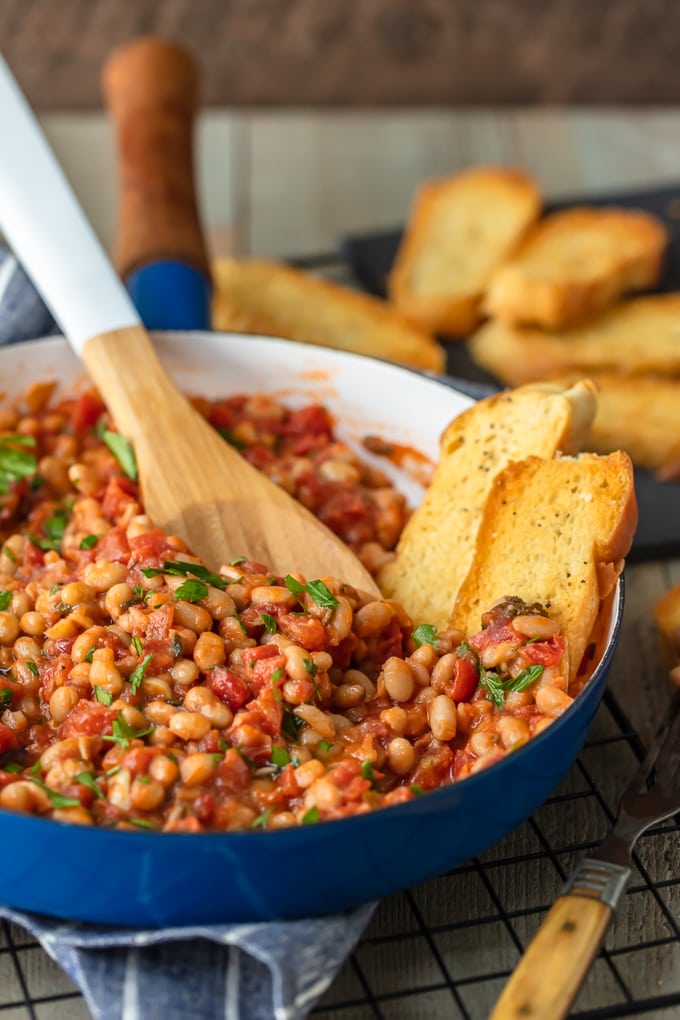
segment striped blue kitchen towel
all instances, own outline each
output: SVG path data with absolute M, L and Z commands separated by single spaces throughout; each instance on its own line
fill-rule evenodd
M 197 926 L 145 930 L 112 928 L 62 922 L 0 906 L 0 917 L 26 928 L 81 989 L 95 1020 L 299 1020 L 306 1016 L 330 984 L 358 940 L 376 905 L 369 904 L 340 915 L 285 922 Z M 56 331 L 50 314 L 12 255 L 0 244 L 0 345 L 40 336 Z

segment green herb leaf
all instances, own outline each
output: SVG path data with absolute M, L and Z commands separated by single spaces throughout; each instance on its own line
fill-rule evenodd
M 306 586 L 302 584 L 289 574 L 284 579 L 285 585 L 292 594 L 298 596 L 302 595 L 306 593 Z
M 120 711 L 116 719 L 113 723 L 112 728 L 112 735 L 103 735 L 102 740 L 110 742 L 117 743 L 124 749 L 128 748 L 131 740 L 144 737 L 152 732 L 154 727 L 139 731 L 129 725 Z
M 284 713 L 280 730 L 294 742 L 297 738 L 299 730 L 304 726 L 304 721 L 298 716 L 288 710 L 284 706 Z
M 487 671 L 484 667 L 480 665 L 480 685 L 485 687 L 491 699 L 498 708 L 502 710 L 504 703 L 505 691 L 504 684 L 500 677 L 496 673 Z
M 115 765 L 106 771 L 106 777 L 114 777 L 117 773 L 121 771 L 122 765 Z
M 27 660 L 25 664 L 31 673 L 35 676 L 39 676 L 39 669 L 37 665 L 32 660 Z
M 302 824 L 313 824 L 319 822 L 320 818 L 318 807 L 316 805 L 311 808 L 303 815 L 302 820 Z
M 376 779 L 373 764 L 371 761 L 363 761 L 361 767 L 362 777 L 367 780 L 374 784 Z
M 94 646 L 88 650 L 85 657 L 85 661 L 92 664 L 93 660 L 94 652 L 97 650 Z
M 251 822 L 251 828 L 260 828 L 265 829 L 267 826 L 272 813 L 272 808 L 270 806 L 261 814 Z
M 176 576 L 193 576 L 214 587 L 222 589 L 227 587 L 228 581 L 220 575 L 213 572 L 201 564 L 196 564 L 180 560 L 176 561 L 165 561 L 163 565 L 164 572 Z M 147 576 L 155 576 L 148 573 Z
M 438 636 L 437 630 L 435 626 L 427 624 L 421 624 L 413 631 L 412 636 L 418 648 L 424 644 L 434 645 Z
M 240 747 L 236 745 L 235 749 L 243 761 L 251 768 L 255 768 L 255 761 L 243 752 Z
M 59 550 L 61 545 L 68 521 L 69 514 L 67 510 L 63 508 L 59 508 L 54 512 L 53 516 L 44 521 L 43 528 L 47 539 L 41 543 L 41 548 L 45 548 Z
M 306 588 L 307 592 L 320 607 L 331 608 L 339 605 L 338 600 L 331 592 L 325 584 L 319 580 L 307 582 Z
M 0 611 L 6 611 L 9 607 L 12 601 L 13 595 L 11 591 L 4 590 L 0 590 Z
M 138 472 L 136 460 L 133 448 L 127 439 L 119 433 L 104 429 L 101 435 L 103 441 L 114 456 L 127 476 L 136 481 Z
M 6 494 L 12 484 L 35 475 L 37 471 L 37 459 L 34 453 L 30 451 L 36 447 L 36 441 L 34 437 L 23 435 L 10 435 L 0 439 L 0 493 Z
M 312 678 L 316 677 L 318 672 L 318 668 L 314 662 L 311 658 L 304 658 L 303 663 L 307 672 Z
M 81 540 L 79 548 L 82 550 L 88 550 L 94 547 L 98 540 L 99 536 L 95 534 L 89 534 Z
M 141 572 L 144 576 L 148 578 L 152 578 L 163 574 L 165 572 L 159 568 L 147 567 L 149 568 L 141 568 Z
M 13 698 L 13 692 L 8 688 L 0 688 L 0 713 L 11 706 Z
M 411 784 L 408 789 L 416 796 L 422 796 L 424 792 L 421 786 L 417 784 Z
M 234 566 L 239 565 L 246 562 L 246 557 L 242 556 L 241 557 L 237 557 L 231 560 L 229 564 L 230 566 Z
M 229 429 L 219 428 L 216 431 L 221 435 L 223 439 L 240 452 L 247 448 L 247 443 L 244 442 L 236 437 Z
M 75 780 L 89 789 L 94 793 L 97 798 L 102 799 L 106 799 L 101 789 L 95 780 L 94 775 L 90 772 L 83 772 L 75 775 Z
M 6 772 L 14 774 L 21 774 L 24 770 L 22 766 L 15 762 L 10 762 L 1 767 Z
M 12 549 L 8 545 L 4 545 L 2 549 L 2 553 L 9 559 L 14 563 L 17 563 L 17 559 Z M 1 487 L 0 491 L 2 491 Z
M 322 752 L 326 752 L 330 751 L 333 747 L 333 743 L 325 739 L 320 741 L 318 746 Z
M 277 630 L 277 625 L 276 621 L 274 617 L 267 613 L 261 613 L 261 621 L 268 633 L 275 633 Z
M 284 674 L 284 671 L 282 667 L 278 667 L 271 675 L 271 683 L 274 684 L 278 683 L 282 678 Z M 256 660 L 250 660 L 254 662 Z
M 129 820 L 130 824 L 134 825 L 139 828 L 147 829 L 152 830 L 156 830 L 157 826 L 153 823 L 145 819 L 131 818 Z
M 147 654 L 143 660 L 132 672 L 129 677 L 132 693 L 136 694 L 145 677 L 146 670 L 153 657 L 152 654 Z
M 65 796 L 50 788 L 43 782 L 35 776 L 30 776 L 31 781 L 41 788 L 45 792 L 49 798 L 53 807 L 57 809 L 71 807 L 80 807 L 80 801 L 75 798 Z
M 188 579 L 175 590 L 175 597 L 179 599 L 194 603 L 208 596 L 208 587 L 202 581 L 194 579 Z
M 133 648 L 137 655 L 141 655 L 143 651 L 143 644 L 140 637 L 137 635 L 133 635 L 131 639 L 131 644 Z
M 291 759 L 286 749 L 277 745 L 273 745 L 271 751 L 271 760 L 272 764 L 281 769 L 290 763 Z
M 544 666 L 540 664 L 535 664 L 529 666 L 523 670 L 513 679 L 505 683 L 505 691 L 520 692 L 525 690 L 538 680 L 544 671 Z

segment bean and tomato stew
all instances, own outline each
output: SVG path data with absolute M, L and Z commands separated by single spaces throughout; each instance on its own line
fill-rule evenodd
M 56 400 L 48 383 L 33 386 L 16 406 L 0 412 L 0 807 L 86 825 L 171 831 L 274 829 L 335 819 L 402 802 L 481 770 L 521 746 L 552 722 L 572 701 L 561 667 L 565 645 L 556 625 L 542 607 L 507 597 L 484 614 L 479 633 L 438 632 L 426 622 L 411 620 L 399 604 L 355 589 L 332 577 L 274 576 L 264 564 L 239 560 L 211 570 L 178 538 L 156 528 L 141 506 L 133 451 L 112 427 L 95 392 Z M 353 547 L 374 573 L 390 556 L 409 513 L 404 499 L 383 476 L 336 438 L 329 414 L 317 405 L 294 410 L 259 394 L 214 401 L 195 399 L 197 408 L 245 457 L 298 498 Z

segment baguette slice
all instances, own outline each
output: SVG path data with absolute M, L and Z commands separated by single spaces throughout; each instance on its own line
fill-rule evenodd
M 540 213 L 541 199 L 535 184 L 524 174 L 504 168 L 484 167 L 424 184 L 417 191 L 407 227 L 388 280 L 388 294 L 398 309 L 425 330 L 451 336 L 466 336 L 479 324 L 481 300 L 492 273 L 508 255 Z
M 382 592 L 402 603 L 415 623 L 430 623 L 441 629 L 447 626 L 458 590 L 467 573 L 473 558 L 482 511 L 495 476 L 512 461 L 523 459 L 531 454 L 551 458 L 558 451 L 572 452 L 579 449 L 595 413 L 595 387 L 586 380 L 568 389 L 558 386 L 537 389 L 529 387 L 489 397 L 465 411 L 448 426 L 442 437 L 439 464 L 423 501 L 409 520 L 398 543 L 396 559 L 382 570 L 378 579 Z
M 469 634 L 478 630 L 481 614 L 501 598 L 514 594 L 529 603 L 540 602 L 559 624 L 566 641 L 566 659 L 569 681 L 576 676 L 598 614 L 600 602 L 612 589 L 629 551 L 637 521 L 632 465 L 627 455 L 619 451 L 605 457 L 589 454 L 545 460 L 533 456 L 511 465 L 496 479 L 483 512 L 475 554 L 455 604 L 451 624 Z
M 673 377 L 680 377 L 680 292 L 636 298 L 615 306 L 580 326 L 550 334 L 533 327 L 516 327 L 496 320 L 484 325 L 471 340 L 470 349 L 473 359 L 505 384 L 514 386 L 571 372 L 582 373 L 615 371 L 631 375 L 655 374 Z
M 680 459 L 680 379 L 668 379 L 656 376 L 626 376 L 615 373 L 592 373 L 589 377 L 597 387 L 597 412 L 584 446 L 593 452 L 608 453 L 618 449 L 625 450 L 637 466 L 659 473 L 660 477 L 667 479 L 677 475 Z M 575 382 L 580 376 L 559 377 L 556 382 L 565 385 Z
M 663 660 L 668 669 L 672 669 L 680 664 L 680 583 L 669 589 L 657 603 L 654 608 L 654 613 L 660 640 Z
M 444 370 L 444 351 L 435 339 L 406 320 L 385 302 L 345 287 L 322 280 L 280 263 L 255 260 L 218 259 L 213 264 L 214 299 L 213 324 L 216 330 L 270 335 L 372 356 L 438 372 Z
M 549 215 L 530 232 L 511 257 L 492 277 L 484 302 L 484 308 L 490 315 L 512 323 L 535 324 L 548 328 L 560 328 L 591 315 L 604 308 L 625 292 L 652 287 L 658 282 L 667 241 L 666 230 L 660 222 L 646 213 L 621 209 L 579 207 Z

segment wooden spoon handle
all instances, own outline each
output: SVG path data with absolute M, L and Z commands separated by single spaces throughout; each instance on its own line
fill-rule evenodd
M 174 44 L 157 38 L 142 37 L 115 50 L 105 65 L 102 77 L 105 99 L 116 127 L 120 182 L 118 234 L 114 255 L 115 266 L 124 278 L 143 265 L 163 259 L 176 260 L 188 264 L 209 276 L 208 257 L 201 229 L 194 180 L 193 153 L 193 123 L 198 97 L 198 73 L 193 60 L 185 50 Z
M 547 915 L 505 988 L 491 1016 L 491 1020 L 560 1020 L 565 1017 L 597 953 L 613 915 L 613 908 L 599 899 L 575 895 L 564 895 L 557 900 Z

